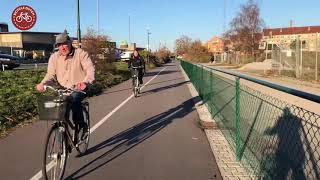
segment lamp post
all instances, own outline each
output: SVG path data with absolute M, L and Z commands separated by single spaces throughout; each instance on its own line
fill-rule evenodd
M 147 48 L 147 62 L 149 62 L 149 56 L 150 50 L 149 39 L 150 33 L 151 35 L 150 28 L 147 28 L 147 39 L 148 43 Z
M 77 33 L 78 43 L 78 47 L 81 48 L 81 37 L 80 22 L 80 9 L 79 0 L 77 0 Z
M 147 50 L 150 51 L 149 38 L 149 37 L 151 33 L 149 28 L 147 28 L 147 37 L 148 45 Z
M 128 31 L 129 35 L 129 44 L 128 42 L 129 46 L 131 42 L 130 35 L 130 13 L 129 15 L 129 33 Z
M 316 49 L 315 47 L 316 53 L 316 59 L 315 74 L 315 79 L 317 82 L 318 78 L 318 42 L 319 44 L 318 40 L 319 34 L 318 32 L 316 35 Z
M 99 36 L 99 0 L 97 0 L 97 33 Z

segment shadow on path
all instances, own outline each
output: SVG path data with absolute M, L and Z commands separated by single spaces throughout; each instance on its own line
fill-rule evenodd
M 264 154 L 264 158 L 261 163 L 261 167 L 263 176 L 267 179 L 271 179 L 280 180 L 288 178 L 294 180 L 306 180 L 304 172 L 305 157 L 305 153 L 301 139 L 302 123 L 303 120 L 296 116 L 290 112 L 289 108 L 286 107 L 283 111 L 283 114 L 279 118 L 275 126 L 266 130 L 264 134 L 271 135 L 277 135 L 277 140 L 273 138 L 274 147 L 266 148 L 263 153 Z
M 193 102 L 199 98 L 194 99 L 192 98 L 179 105 L 164 112 L 150 118 L 104 141 L 100 143 L 89 149 L 85 155 L 89 154 L 94 153 L 100 150 L 101 151 L 110 146 L 115 146 L 108 150 L 100 156 L 89 162 L 70 175 L 67 179 L 75 179 L 83 177 L 92 172 L 97 170 L 128 151 L 160 131 L 171 123 L 175 120 L 181 119 L 193 111 L 193 107 L 196 102 Z

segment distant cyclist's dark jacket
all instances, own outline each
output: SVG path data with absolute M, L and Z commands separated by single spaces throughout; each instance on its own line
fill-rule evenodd
M 144 69 L 145 63 L 143 59 L 144 58 L 138 57 L 133 57 L 132 59 L 131 57 L 128 63 L 128 68 L 135 67 L 143 66 L 143 70 Z

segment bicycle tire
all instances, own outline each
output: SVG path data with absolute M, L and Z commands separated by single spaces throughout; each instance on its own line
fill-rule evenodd
M 137 97 L 137 89 L 135 87 L 134 93 L 134 97 Z
M 65 173 L 66 164 L 68 156 L 66 137 L 64 133 L 60 128 L 62 126 L 54 125 L 50 130 L 47 136 L 45 144 L 44 153 L 43 165 L 42 172 L 43 175 L 46 180 L 51 179 L 63 179 L 64 171 Z M 55 143 L 57 143 L 57 153 L 53 152 L 55 148 Z M 53 141 L 51 141 L 51 137 L 53 137 Z
M 140 82 L 138 78 L 137 79 L 137 94 L 140 94 Z
M 80 139 L 80 142 L 78 142 L 78 146 L 76 148 L 78 152 L 78 155 L 84 155 L 87 150 L 89 145 L 90 137 L 90 124 L 89 109 L 89 105 L 88 103 L 84 103 L 83 106 L 83 112 L 84 122 L 86 123 L 87 127 L 87 134 L 84 140 Z M 80 136 L 81 136 L 81 134 L 77 135 Z
M 135 80 L 134 92 L 134 96 L 137 97 L 138 97 L 138 90 L 139 86 L 138 88 L 139 84 L 137 76 Z
M 16 17 L 16 21 L 20 23 L 21 21 L 22 23 L 22 17 L 18 16 Z
M 27 16 L 26 19 L 27 22 L 32 22 L 32 17 L 31 16 Z

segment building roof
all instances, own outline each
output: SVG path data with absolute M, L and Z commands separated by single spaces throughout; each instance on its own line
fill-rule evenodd
M 212 38 L 207 41 L 207 43 L 212 42 L 218 41 L 216 40 L 222 41 L 222 38 L 221 38 L 217 36 L 213 36 Z
M 303 27 L 293 27 L 277 28 L 267 29 L 263 29 L 263 35 L 266 36 L 271 34 L 274 35 L 285 35 L 300 34 L 304 34 L 315 33 L 320 32 L 320 26 L 305 26 Z
M 19 33 L 30 34 L 59 34 L 62 32 L 39 32 L 25 31 L 22 31 L 18 32 L 0 32 L 0 34 L 15 34 Z

